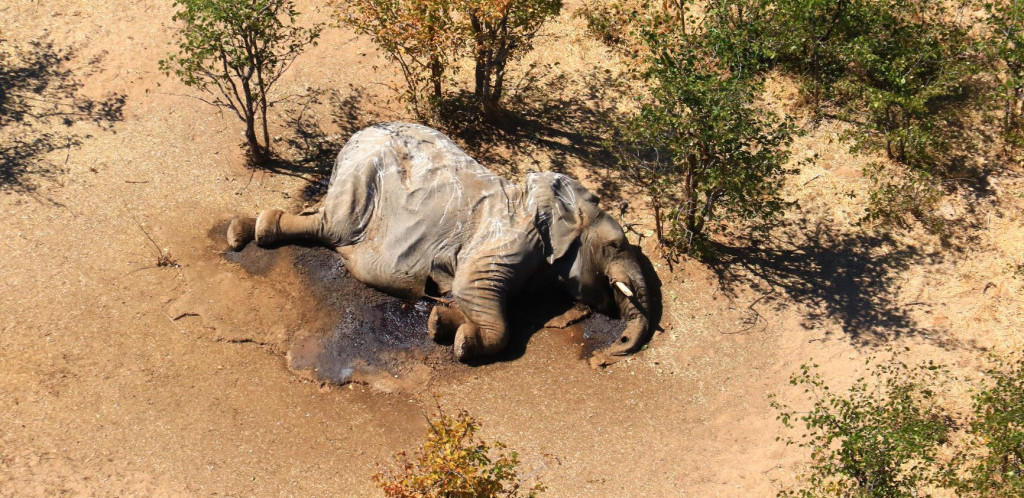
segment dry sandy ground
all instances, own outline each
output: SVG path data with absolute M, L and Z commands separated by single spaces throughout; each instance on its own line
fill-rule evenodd
M 766 496 L 793 482 L 806 455 L 775 440 L 783 431 L 766 397 L 801 401 L 786 380 L 799 364 L 814 358 L 828 380 L 841 385 L 862 371 L 864 359 L 892 345 L 909 359 L 936 359 L 967 373 L 977 370 L 984 352 L 1019 351 L 1023 345 L 1020 265 L 1024 262 L 1023 182 L 1019 175 L 999 175 L 985 199 L 943 207 L 952 215 L 970 209 L 979 235 L 967 250 L 948 257 L 927 237 L 888 243 L 855 229 L 864 187 L 859 168 L 867 159 L 851 157 L 835 139 L 838 127 L 826 123 L 796 144 L 795 158 L 818 157 L 792 181 L 792 194 L 802 205 L 766 247 L 729 251 L 718 265 L 687 260 L 670 271 L 647 241 L 643 245 L 661 275 L 665 310 L 660 335 L 637 357 L 601 371 L 590 370 L 574 337 L 546 328 L 531 338 L 520 358 L 474 367 L 435 360 L 412 383 L 322 384 L 288 370 L 286 352 L 294 336 L 321 326 L 320 303 L 296 265 L 302 251 L 281 251 L 255 273 L 224 258 L 215 227 L 233 213 L 299 205 L 309 172 L 252 172 L 242 168 L 240 124 L 189 96 L 193 92 L 159 73 L 156 62 L 169 50 L 171 1 L 97 2 L 6 0 L 0 8 L 0 34 L 17 43 L 46 39 L 76 52 L 68 64 L 78 74 L 80 95 L 100 100 L 112 93 L 124 95 L 123 118 L 106 130 L 86 122 L 54 131 L 83 137 L 80 144 L 44 155 L 53 177 L 23 176 L 36 190 L 6 188 L 0 196 L 0 407 L 0 495 L 377 495 L 369 478 L 392 453 L 416 446 L 436 396 L 447 410 L 466 409 L 483 423 L 482 437 L 503 441 L 520 453 L 526 473 L 547 483 L 550 496 Z M 610 55 L 584 35 L 571 3 L 528 61 L 535 61 L 555 116 L 548 127 L 494 149 L 470 149 L 528 167 L 563 168 L 587 174 L 584 141 L 572 121 L 586 105 L 608 105 L 584 77 L 615 66 Z M 278 88 L 283 96 L 333 89 L 348 106 L 338 112 L 325 100 L 307 110 L 329 132 L 336 151 L 354 125 L 406 116 L 386 85 L 396 83 L 394 72 L 365 41 L 340 28 L 329 28 L 319 46 L 300 58 Z M 292 132 L 282 124 L 301 107 L 294 103 L 276 112 L 281 149 Z M 154 267 L 158 252 L 146 234 L 181 267 Z M 307 19 L 326 18 L 303 0 Z M 648 219 L 634 207 L 630 219 Z

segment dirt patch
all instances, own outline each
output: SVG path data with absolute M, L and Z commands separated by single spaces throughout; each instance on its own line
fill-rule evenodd
M 592 313 L 585 307 L 574 303 L 553 281 L 541 279 L 511 303 L 509 321 L 512 336 L 508 349 L 497 357 L 480 360 L 469 366 L 454 361 L 449 344 L 434 343 L 426 334 L 426 323 L 435 300 L 405 301 L 369 287 L 352 277 L 336 253 L 328 248 L 296 246 L 264 249 L 251 244 L 239 252 L 225 250 L 226 216 L 207 231 L 206 245 L 196 254 L 221 256 L 189 265 L 185 272 L 192 291 L 169 304 L 168 315 L 173 321 L 184 324 L 197 318 L 196 333 L 218 340 L 240 343 L 256 343 L 286 357 L 288 368 L 305 379 L 340 385 L 356 382 L 384 392 L 420 392 L 469 374 L 475 365 L 516 360 L 524 354 L 531 338 L 539 332 L 547 331 L 576 353 L 573 359 L 583 359 L 614 341 L 626 327 L 623 321 Z

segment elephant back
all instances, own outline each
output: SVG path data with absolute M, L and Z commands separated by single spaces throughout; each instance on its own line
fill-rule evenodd
M 351 248 L 340 251 L 349 267 L 361 280 L 389 291 L 410 295 L 422 294 L 427 278 L 432 279 L 443 291 L 450 283 L 461 252 L 472 250 L 474 238 L 481 232 L 491 233 L 515 225 L 523 213 L 523 190 L 486 169 L 441 133 L 426 126 L 404 123 L 374 125 L 355 134 L 339 154 L 324 203 L 324 210 L 329 233 L 338 246 Z

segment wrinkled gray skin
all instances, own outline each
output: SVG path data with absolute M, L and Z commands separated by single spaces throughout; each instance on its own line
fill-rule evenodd
M 319 243 L 336 249 L 355 279 L 395 295 L 410 298 L 453 293 L 449 307 L 435 306 L 428 323 L 429 334 L 437 340 L 454 340 L 455 355 L 462 360 L 499 353 L 509 341 L 506 321 L 508 300 L 539 272 L 553 271 L 573 297 L 600 312 L 618 311 L 628 324 L 620 340 L 595 355 L 591 364 L 608 364 L 639 349 L 650 336 L 646 281 L 618 222 L 598 207 L 598 198 L 569 176 L 553 173 L 530 173 L 524 188 L 509 183 L 480 165 L 440 132 L 421 125 L 394 123 L 373 126 L 354 134 L 338 156 L 323 203 L 314 212 L 296 215 L 266 209 L 256 218 L 234 218 L 227 232 L 231 249 L 240 250 L 251 240 L 264 247 L 296 241 Z

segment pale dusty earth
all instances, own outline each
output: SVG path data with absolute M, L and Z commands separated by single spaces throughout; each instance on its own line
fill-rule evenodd
M 843 127 L 825 120 L 794 144 L 794 162 L 814 156 L 790 181 L 789 195 L 800 203 L 769 241 L 756 247 L 728 249 L 716 263 L 686 259 L 670 268 L 647 236 L 640 244 L 661 277 L 664 311 L 659 332 L 644 352 L 602 371 L 589 368 L 580 330 L 541 329 L 512 357 L 477 366 L 455 364 L 442 346 L 428 346 L 340 386 L 299 368 L 309 338 L 333 327 L 349 301 L 330 302 L 340 272 L 323 249 L 295 248 L 224 255 L 223 226 L 230 215 L 275 207 L 299 210 L 315 172 L 311 164 L 254 172 L 243 165 L 240 122 L 192 97 L 199 95 L 159 71 L 157 62 L 170 50 L 172 1 L 127 2 L 5 0 L 0 6 L 0 36 L 17 46 L 44 39 L 73 54 L 66 62 L 79 99 L 125 98 L 121 118 L 105 123 L 47 124 L 61 145 L 40 156 L 17 189 L 5 184 L 0 197 L 0 496 L 113 495 L 377 496 L 371 477 L 396 451 L 413 449 L 427 430 L 424 414 L 465 409 L 480 421 L 482 438 L 502 441 L 521 455 L 523 474 L 548 485 L 548 496 L 767 496 L 794 483 L 808 455 L 775 439 L 786 433 L 769 404 L 770 393 L 798 407 L 807 403 L 787 378 L 812 358 L 830 383 L 841 387 L 865 372 L 865 361 L 891 348 L 908 361 L 934 359 L 969 377 L 978 372 L 986 355 L 1020 351 L 1023 345 L 1024 181 L 1017 168 L 993 175 L 984 193 L 943 203 L 944 217 L 969 219 L 973 238 L 951 252 L 923 233 L 877 235 L 858 227 L 866 185 L 860 168 L 873 158 L 851 156 L 837 139 Z M 533 168 L 567 170 L 601 191 L 609 209 L 632 194 L 608 188 L 590 110 L 628 108 L 630 99 L 601 85 L 622 69 L 614 55 L 588 37 L 571 1 L 511 78 L 522 83 L 529 63 L 539 91 L 524 95 L 530 120 L 518 131 L 462 141 L 473 155 L 507 175 Z M 336 152 L 357 127 L 379 121 L 413 118 L 396 98 L 397 74 L 364 37 L 330 26 L 317 46 L 299 58 L 276 90 L 290 100 L 273 110 L 275 144 L 284 158 L 297 158 L 295 117 L 301 115 L 309 130 L 323 130 L 326 155 Z M 631 239 L 650 231 L 650 214 L 635 200 L 624 218 L 637 225 Z M 300 0 L 304 22 L 329 20 L 329 8 Z M 795 98 L 791 86 L 773 80 L 770 99 L 781 104 Z M 966 386 L 953 383 L 948 396 L 966 400 Z M 423 314 L 410 316 L 404 332 L 419 330 Z M 161 250 L 177 265 L 155 266 Z M 354 289 L 352 299 L 384 299 Z M 307 103 L 316 91 L 334 92 Z M 81 139 L 63 147 L 65 135 Z

